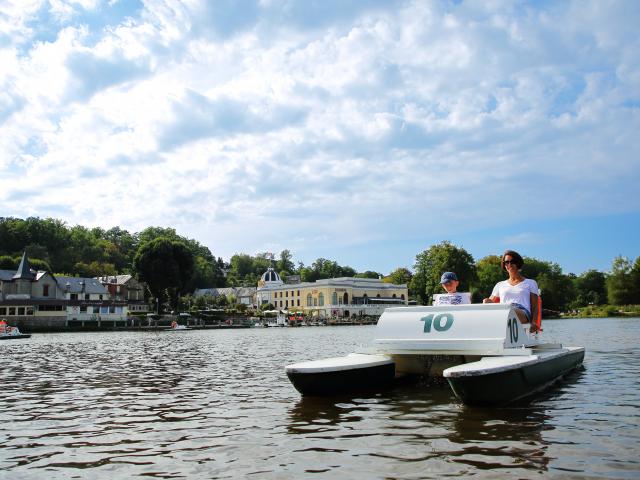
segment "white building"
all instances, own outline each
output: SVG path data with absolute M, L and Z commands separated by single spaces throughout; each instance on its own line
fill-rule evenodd
M 408 299 L 408 290 L 407 285 L 398 285 L 386 283 L 379 279 L 347 277 L 317 280 L 316 282 L 303 282 L 287 285 L 273 269 L 269 268 L 262 276 L 258 284 L 256 295 L 256 300 L 259 306 L 271 304 L 275 309 L 291 311 L 300 311 L 307 315 L 316 316 L 321 318 L 336 317 L 344 317 L 368 315 L 380 315 L 386 307 L 407 305 Z

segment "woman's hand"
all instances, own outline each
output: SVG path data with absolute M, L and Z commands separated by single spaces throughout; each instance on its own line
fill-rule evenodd
M 491 299 L 493 298 L 485 298 L 484 300 L 483 298 L 483 303 L 493 303 L 495 302 Z

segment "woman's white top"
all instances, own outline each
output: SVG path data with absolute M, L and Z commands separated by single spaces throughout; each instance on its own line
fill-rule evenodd
M 491 296 L 496 296 L 500 298 L 500 303 L 517 303 L 525 307 L 530 313 L 531 311 L 530 293 L 537 295 L 539 294 L 538 286 L 536 282 L 530 279 L 524 279 L 523 281 L 515 285 L 511 285 L 508 280 L 498 282 L 493 289 Z

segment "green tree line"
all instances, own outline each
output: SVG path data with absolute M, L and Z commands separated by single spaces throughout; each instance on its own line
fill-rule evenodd
M 223 271 L 225 264 L 221 258 L 215 258 L 209 249 L 195 240 L 178 235 L 173 228 L 149 227 L 137 233 L 131 233 L 118 227 L 105 230 L 97 227 L 91 229 L 81 226 L 68 226 L 62 221 L 50 218 L 44 219 L 32 217 L 25 219 L 0 217 L 0 269 L 15 269 L 24 251 L 26 251 L 32 267 L 49 271 L 56 274 L 86 277 L 132 274 L 149 285 L 151 295 L 156 298 L 167 299 L 175 298 L 180 293 L 206 287 L 224 286 L 225 282 Z
M 383 278 L 382 274 L 374 271 L 358 272 L 354 269 L 325 258 L 318 258 L 308 266 L 301 262 L 295 263 L 290 250 L 282 250 L 277 258 L 267 253 L 252 255 L 241 253 L 232 256 L 228 264 L 197 241 L 178 235 L 173 228 L 149 227 L 137 233 L 131 233 L 118 227 L 107 229 L 70 226 L 57 219 L 32 217 L 25 219 L 0 217 L 0 269 L 15 269 L 24 250 L 29 256 L 32 266 L 59 274 L 89 277 L 123 274 L 131 274 L 148 284 L 151 296 L 165 300 L 176 306 L 180 296 L 192 292 L 197 288 L 255 286 L 263 273 L 272 265 L 282 278 L 295 274 L 304 282 L 337 277 Z M 619 305 L 640 304 L 640 256 L 634 262 L 624 257 L 615 257 L 610 273 L 591 269 L 579 275 L 563 273 L 558 264 L 525 256 L 524 275 L 537 281 L 542 292 L 545 310 L 565 311 L 589 305 Z M 405 267 L 400 267 L 384 277 L 385 282 L 408 285 L 410 297 L 422 304 L 429 304 L 433 294 L 441 292 L 440 275 L 445 271 L 455 271 L 461 280 L 460 291 L 471 291 L 475 302 L 489 295 L 497 282 L 507 277 L 500 267 L 500 255 L 491 255 L 476 261 L 466 250 L 446 240 L 417 254 L 412 271 Z

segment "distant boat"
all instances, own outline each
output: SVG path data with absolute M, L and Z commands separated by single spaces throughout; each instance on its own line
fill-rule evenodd
M 18 339 L 29 338 L 32 336 L 29 334 L 22 334 L 18 327 L 8 326 L 5 320 L 0 320 L 0 340 Z
M 171 327 L 164 330 L 169 331 L 184 331 L 191 330 L 191 329 L 184 325 L 178 324 L 175 320 L 171 323 Z

